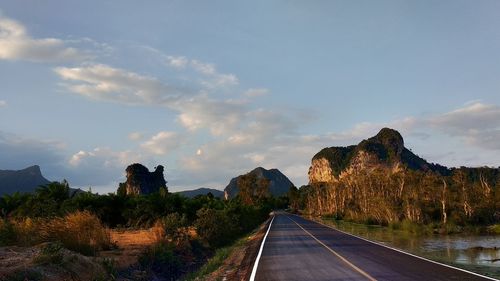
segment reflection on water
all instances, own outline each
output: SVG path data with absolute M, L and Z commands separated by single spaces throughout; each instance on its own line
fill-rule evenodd
M 401 231 L 393 230 L 385 227 L 364 225 L 340 221 L 324 220 L 329 224 L 343 231 L 357 235 L 416 255 L 465 269 L 496 278 L 500 278 L 500 236 L 488 235 L 440 235 L 420 236 Z

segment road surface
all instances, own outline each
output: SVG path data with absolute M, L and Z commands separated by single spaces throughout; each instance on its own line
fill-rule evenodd
M 312 280 L 393 280 L 397 281 L 410 280 L 495 280 L 470 273 L 435 263 L 387 248 L 341 232 L 312 221 L 293 215 L 285 213 L 276 213 L 260 253 L 254 265 L 254 273 L 251 278 L 255 280 L 299 280 L 303 281 Z

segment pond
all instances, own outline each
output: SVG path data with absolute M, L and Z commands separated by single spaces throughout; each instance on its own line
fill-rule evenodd
M 430 235 L 420 236 L 415 234 L 379 226 L 373 226 L 329 219 L 323 219 L 324 222 L 340 230 L 407 252 L 436 261 L 471 271 L 488 276 L 500 279 L 500 235 Z

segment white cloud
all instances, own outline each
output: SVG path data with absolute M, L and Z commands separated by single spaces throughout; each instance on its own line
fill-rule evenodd
M 93 64 L 74 68 L 60 67 L 53 69 L 66 83 L 62 84 L 70 91 L 94 100 L 105 101 L 133 105 L 163 106 L 179 114 L 177 119 L 181 125 L 191 131 L 202 129 L 208 129 L 214 135 L 220 135 L 225 131 L 233 129 L 240 121 L 247 110 L 241 100 L 234 99 L 222 100 L 210 98 L 207 93 L 203 93 L 195 95 L 185 89 L 181 90 L 170 86 L 154 77 L 150 77 L 101 64 Z
M 141 147 L 148 152 L 157 155 L 165 155 L 169 153 L 173 150 L 179 147 L 183 144 L 184 140 L 183 136 L 182 136 L 175 132 L 162 131 L 153 136 L 151 139 L 141 144 Z
M 61 67 L 55 68 L 55 72 L 64 80 L 70 82 L 64 85 L 71 91 L 92 99 L 106 101 L 138 105 L 171 105 L 187 93 L 169 86 L 155 78 L 146 76 L 101 64 L 94 64 L 73 68 Z
M 7 106 L 7 102 L 4 100 L 0 100 L 0 107 L 4 107 Z
M 135 151 L 128 150 L 122 151 L 115 151 L 109 148 L 105 147 L 98 147 L 90 151 L 85 151 L 81 150 L 78 152 L 72 155 L 68 162 L 71 166 L 75 167 L 79 167 L 84 166 L 96 168 L 100 167 L 107 168 L 119 168 L 121 169 L 131 163 L 137 162 L 143 159 L 143 156 Z
M 237 128 L 244 118 L 245 113 L 248 109 L 242 104 L 237 101 L 228 100 L 222 101 L 209 98 L 205 95 L 201 95 L 184 101 L 180 102 L 176 109 L 179 110 L 179 114 L 178 119 L 179 123 L 190 131 L 194 131 L 205 128 L 209 129 L 212 135 L 220 136 Z
M 269 90 L 264 88 L 252 88 L 245 91 L 244 95 L 248 97 L 259 97 L 264 96 L 269 94 Z
M 486 149 L 500 150 L 500 121 L 500 106 L 476 102 L 466 104 L 464 107 L 456 109 L 447 113 L 432 117 L 426 120 L 432 128 L 436 129 L 449 135 L 463 138 L 468 143 Z
M 166 56 L 167 61 L 168 65 L 169 65 L 176 68 L 184 68 L 188 65 L 189 61 L 186 57 L 182 56 Z
M 472 131 L 490 129 L 498 129 L 500 126 L 500 107 L 495 105 L 490 105 L 477 102 L 478 103 L 473 103 L 444 114 L 434 117 L 430 119 L 431 124 L 437 127 L 445 129 L 452 133 L 460 135 L 468 131 Z
M 189 69 L 193 70 L 197 73 L 201 74 L 200 80 L 202 86 L 208 89 L 224 88 L 232 86 L 236 86 L 239 84 L 239 80 L 237 76 L 233 74 L 229 73 L 220 73 L 217 69 L 215 64 L 203 62 L 199 60 L 195 59 L 191 59 L 184 56 L 178 56 L 164 55 L 161 51 L 147 46 L 143 46 L 143 48 L 156 55 L 157 55 L 166 60 L 166 64 L 171 67 L 181 70 L 185 69 Z
M 133 132 L 129 134 L 128 137 L 130 140 L 135 141 L 141 140 L 143 138 L 143 134 L 139 132 Z
M 48 62 L 69 61 L 86 59 L 90 57 L 88 53 L 83 52 L 76 48 L 69 46 L 68 42 L 55 38 L 39 38 L 37 39 L 30 37 L 25 28 L 22 24 L 16 21 L 0 15 L 0 59 L 9 60 L 24 60 L 36 62 Z

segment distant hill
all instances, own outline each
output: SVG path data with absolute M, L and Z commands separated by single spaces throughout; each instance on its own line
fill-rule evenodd
M 51 182 L 43 177 L 40 168 L 37 164 L 33 166 L 29 167 L 22 170 L 0 170 L 0 195 L 7 194 L 11 194 L 15 192 L 32 192 L 41 185 L 45 185 Z
M 245 175 L 255 175 L 257 179 L 265 179 L 269 180 L 269 191 L 272 196 L 278 196 L 285 195 L 290 189 L 293 184 L 286 176 L 277 169 L 273 169 L 267 170 L 261 167 L 258 167 Z M 233 178 L 224 190 L 224 195 L 225 199 L 235 198 L 239 190 L 238 183 L 238 179 L 244 175 L 240 175 L 239 177 Z
M 189 198 L 193 198 L 199 195 L 206 195 L 211 192 L 214 197 L 223 198 L 224 196 L 224 192 L 220 190 L 209 188 L 197 188 L 199 189 L 190 190 L 175 192 L 176 193 L 184 196 Z

